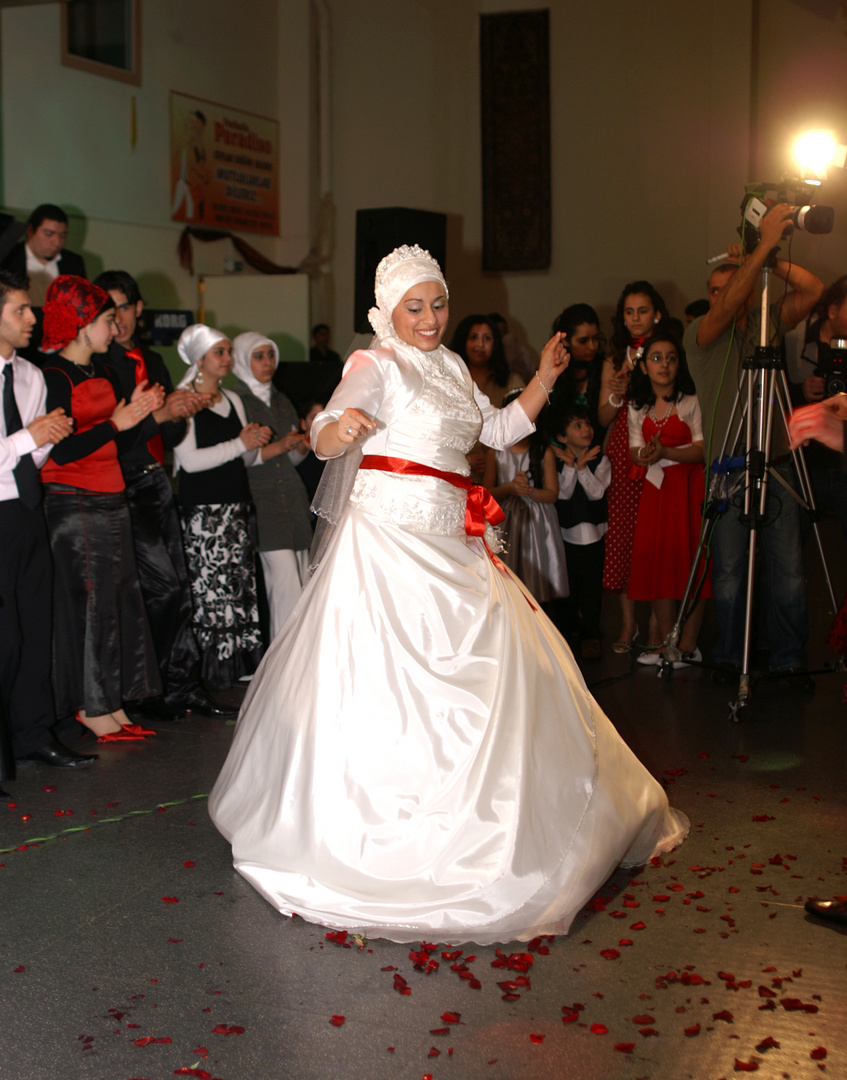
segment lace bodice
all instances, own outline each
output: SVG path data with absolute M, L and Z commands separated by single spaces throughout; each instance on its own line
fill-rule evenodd
M 482 417 L 469 388 L 439 361 L 433 361 L 423 366 L 423 389 L 411 404 L 386 429 L 384 450 L 378 451 L 368 445 L 367 451 L 431 464 L 443 470 L 468 475 L 469 469 L 465 455 L 478 439 L 482 424 Z M 464 533 L 465 492 L 435 478 L 401 476 L 367 469 L 357 475 L 351 497 L 352 502 L 394 524 L 416 531 L 455 535 Z

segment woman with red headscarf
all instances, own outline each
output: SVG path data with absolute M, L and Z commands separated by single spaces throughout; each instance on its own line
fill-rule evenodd
M 42 470 L 45 510 L 54 562 L 54 686 L 58 716 L 73 715 L 98 736 L 98 742 L 137 740 L 154 733 L 129 722 L 121 702 L 161 694 L 156 658 L 146 619 L 136 569 L 131 530 L 116 442 L 119 432 L 132 428 L 163 403 L 163 389 L 140 384 L 129 402 L 118 398 L 108 372 L 91 354 L 105 352 L 114 335 L 114 302 L 106 291 L 78 276 L 62 275 L 51 284 L 45 300 L 42 350 L 46 353 L 44 370 L 49 408 L 62 407 L 74 421 L 74 433 L 54 447 Z

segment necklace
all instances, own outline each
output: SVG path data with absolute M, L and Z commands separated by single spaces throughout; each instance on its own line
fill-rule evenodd
M 676 409 L 676 403 L 671 403 L 664 416 L 660 419 L 657 418 L 655 412 L 655 404 L 651 406 L 648 412 L 648 416 L 654 423 L 656 427 L 662 429 Z

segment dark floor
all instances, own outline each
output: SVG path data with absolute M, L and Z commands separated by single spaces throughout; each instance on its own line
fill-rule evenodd
M 751 713 L 741 724 L 728 721 L 728 703 L 737 689 L 713 684 L 708 672 L 691 669 L 666 682 L 642 667 L 626 678 L 629 660 L 611 657 L 606 643 L 603 660 L 586 671 L 602 706 L 648 767 L 667 783 L 672 802 L 692 818 L 691 838 L 660 865 L 614 876 L 566 936 L 533 948 L 506 946 L 503 965 L 493 947 L 458 957 L 436 948 L 437 971 L 416 971 L 408 947 L 382 941 L 332 943 L 318 927 L 279 916 L 231 868 L 228 846 L 207 820 L 205 799 L 231 739 L 232 726 L 196 718 L 165 726 L 147 743 L 100 747 L 100 762 L 77 775 L 36 765 L 20 770 L 11 807 L 0 806 L 0 1023 L 2 1080 L 159 1080 L 176 1075 L 225 1080 L 375 1080 L 561 1078 L 580 1080 L 718 1080 L 756 1069 L 762 1078 L 847 1077 L 847 931 L 816 922 L 802 911 L 805 897 L 847 894 L 847 812 L 843 779 L 847 747 L 845 674 L 820 674 L 813 696 L 766 683 L 755 686 Z M 812 565 L 812 662 L 820 665 L 829 611 Z M 617 631 L 613 601 L 608 606 L 608 641 Z M 840 541 L 829 548 L 839 569 L 845 552 Z M 464 960 L 477 983 L 452 969 Z M 407 981 L 410 994 L 396 992 L 395 974 Z

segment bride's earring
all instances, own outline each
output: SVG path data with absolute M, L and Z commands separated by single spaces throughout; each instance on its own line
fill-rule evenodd
M 196 385 L 203 386 L 203 373 L 199 369 L 194 381 Z
M 85 344 L 87 348 L 92 348 L 91 343 L 87 332 L 84 328 L 82 332 L 83 334 L 83 339 Z

